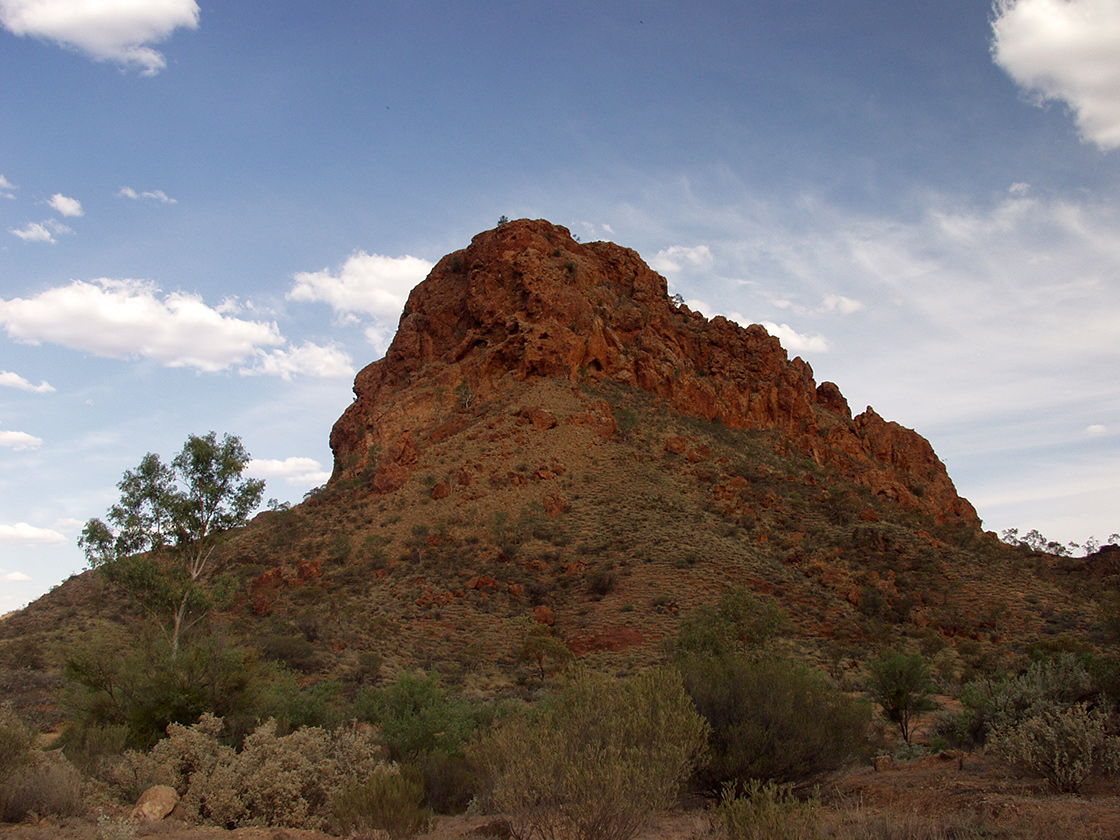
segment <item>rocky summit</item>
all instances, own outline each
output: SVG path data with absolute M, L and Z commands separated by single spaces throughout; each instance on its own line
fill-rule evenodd
M 517 220 L 477 235 L 469 247 L 444 257 L 410 295 L 386 356 L 362 369 L 354 384 L 355 400 L 334 427 L 330 440 L 335 459 L 332 482 L 344 481 L 374 467 L 373 487 L 384 493 L 405 484 L 419 444 L 430 436 L 447 437 L 463 419 L 446 421 L 474 401 L 498 398 L 511 384 L 550 379 L 578 385 L 610 382 L 642 390 L 667 409 L 731 428 L 779 431 L 786 445 L 904 507 L 929 514 L 942 523 L 959 521 L 978 528 L 980 523 L 972 504 L 958 495 L 942 463 L 922 435 L 880 417 L 870 406 L 855 418 L 839 388 L 832 382 L 815 383 L 811 366 L 799 357 L 790 359 L 778 340 L 759 325 L 744 327 L 719 316 L 710 320 L 669 298 L 666 282 L 633 251 L 609 242 L 578 243 L 566 228 L 541 220 Z

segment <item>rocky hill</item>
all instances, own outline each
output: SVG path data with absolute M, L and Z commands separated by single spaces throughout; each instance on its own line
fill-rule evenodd
M 501 691 L 531 677 L 538 664 L 524 661 L 525 640 L 545 628 L 569 650 L 622 672 L 663 657 L 683 615 L 734 587 L 745 587 L 784 610 L 794 628 L 785 643 L 841 674 L 868 651 L 887 645 L 918 645 L 949 677 L 1041 645 L 1099 644 L 1094 596 L 1116 572 L 1011 547 L 982 531 L 974 508 L 957 494 L 943 464 L 923 437 L 868 410 L 853 416 L 837 385 L 815 382 L 809 364 L 788 354 L 763 328 L 706 318 L 669 299 L 665 282 L 635 252 L 604 241 L 580 244 L 562 226 L 521 219 L 477 235 L 468 248 L 446 256 L 411 294 L 386 357 L 367 366 L 355 378 L 355 399 L 330 432 L 335 461 L 332 479 L 293 509 L 263 513 L 220 548 L 240 583 L 234 603 L 218 617 L 223 630 L 308 675 L 358 683 L 420 664 L 483 691 Z M 88 573 L 76 577 L 0 625 L 0 667 L 49 670 L 64 638 L 139 619 Z
M 778 340 L 757 325 L 744 328 L 720 316 L 710 320 L 669 299 L 665 280 L 650 269 L 635 252 L 608 242 L 576 243 L 566 229 L 543 221 L 519 220 L 475 236 L 469 248 L 446 256 L 411 294 L 386 357 L 362 369 L 355 382 L 356 400 L 333 428 L 334 483 L 375 466 L 374 486 L 381 491 L 393 491 L 405 481 L 418 439 L 451 433 L 463 420 L 444 420 L 475 399 L 497 398 L 508 383 L 552 379 L 573 385 L 614 383 L 643 391 L 669 410 L 734 429 L 772 430 L 781 434 L 788 446 L 907 508 L 933 515 L 939 522 L 958 521 L 979 527 L 975 509 L 959 495 L 929 443 L 917 433 L 880 418 L 870 407 L 855 418 L 836 384 L 815 384 L 811 367 L 798 357 L 790 361 Z

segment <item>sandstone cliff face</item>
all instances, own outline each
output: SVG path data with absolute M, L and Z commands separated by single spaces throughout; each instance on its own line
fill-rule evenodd
M 913 431 L 882 419 L 871 409 L 853 418 L 841 391 L 832 383 L 815 384 L 810 366 L 798 357 L 790 360 L 778 341 L 757 324 L 744 328 L 719 316 L 710 320 L 668 299 L 666 282 L 633 251 L 608 242 L 577 243 L 566 229 L 543 221 L 518 220 L 477 235 L 469 247 L 444 257 L 410 296 L 386 356 L 362 369 L 354 383 L 355 400 L 335 425 L 330 440 L 335 459 L 333 481 L 344 480 L 375 467 L 371 485 L 376 492 L 390 492 L 403 484 L 425 438 L 454 433 L 457 420 L 475 401 L 493 398 L 512 383 L 538 378 L 564 379 L 574 384 L 609 380 L 646 391 L 674 410 L 731 427 L 780 431 L 791 447 L 901 503 L 944 520 L 980 525 L 973 507 L 958 495 L 942 464 L 926 440 Z

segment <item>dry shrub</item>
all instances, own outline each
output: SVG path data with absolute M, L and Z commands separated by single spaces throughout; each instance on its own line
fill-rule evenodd
M 565 691 L 536 712 L 509 718 L 470 752 L 490 776 L 489 805 L 506 816 L 515 835 L 523 840 L 629 840 L 657 814 L 671 804 L 704 748 L 708 728 L 685 694 L 679 674 L 667 669 L 656 669 L 624 682 L 576 668 Z
M 61 754 L 43 752 L 35 747 L 36 735 L 16 714 L 9 702 L 0 705 L 0 821 L 19 821 L 31 813 L 61 817 L 75 816 L 81 813 L 81 777 Z
M 1083 702 L 1066 708 L 1052 707 L 1039 708 L 1028 718 L 993 729 L 988 739 L 994 752 L 1006 761 L 1042 775 L 1057 792 L 1076 792 L 1093 771 L 1114 767 L 1120 754 L 1120 739 L 1106 734 L 1106 714 L 1100 709 L 1090 709 Z
M 0 789 L 0 818 L 6 821 L 21 821 L 31 813 L 56 817 L 69 817 L 81 815 L 84 811 L 82 800 L 82 780 L 80 775 L 60 753 L 38 753 L 31 761 L 7 777 Z
M 32 748 L 34 744 L 34 734 L 18 716 L 9 702 L 0 704 L 0 785 L 14 772 L 30 762 Z
M 1005 835 L 993 833 L 978 816 L 966 814 L 932 815 L 920 815 L 916 812 L 904 813 L 872 813 L 860 807 L 845 813 L 843 822 L 829 835 L 837 840 L 976 840 Z M 1033 833 L 1024 836 L 1034 837 Z
M 392 840 L 402 840 L 427 831 L 431 823 L 431 813 L 424 805 L 425 792 L 423 780 L 414 772 L 402 772 L 393 767 L 383 766 L 364 780 L 344 787 L 333 797 L 332 806 L 335 827 L 343 835 L 380 831 L 386 832 Z
M 717 821 L 728 840 L 823 840 L 825 834 L 822 825 L 819 800 L 816 795 L 803 801 L 794 796 L 789 788 L 768 782 L 764 784 L 756 780 L 749 783 L 739 793 L 737 786 L 729 785 L 724 788 L 716 814 Z
M 147 755 L 130 754 L 124 770 L 132 777 L 169 784 L 180 793 L 185 811 L 199 821 L 230 828 L 249 822 L 278 826 L 320 829 L 330 823 L 330 799 L 343 787 L 374 772 L 382 763 L 382 749 L 369 729 L 344 728 L 332 733 L 317 727 L 305 727 L 285 736 L 277 736 L 275 721 L 269 720 L 247 736 L 240 752 L 220 743 L 222 719 L 206 714 L 193 726 L 169 725 L 167 739 L 158 743 Z

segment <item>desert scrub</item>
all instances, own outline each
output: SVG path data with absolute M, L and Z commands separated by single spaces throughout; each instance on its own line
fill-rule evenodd
M 222 719 L 206 714 L 191 728 L 175 724 L 168 728 L 168 738 L 158 743 L 148 754 L 128 753 L 122 773 L 173 786 L 180 794 L 185 811 L 197 821 L 229 828 L 248 823 L 299 828 L 322 829 L 331 823 L 331 799 L 342 788 L 373 773 L 383 764 L 383 751 L 368 728 L 344 727 L 332 733 L 317 727 L 304 727 L 286 736 L 277 736 L 275 720 L 269 720 L 247 736 L 240 751 L 221 743 Z
M 347 836 L 383 830 L 393 840 L 403 840 L 427 831 L 431 823 L 431 811 L 424 806 L 425 793 L 424 782 L 413 768 L 402 769 L 384 765 L 359 782 L 354 782 L 340 789 L 331 800 L 335 828 L 341 834 Z
M 994 753 L 1004 760 L 1041 775 L 1058 792 L 1076 792 L 1089 776 L 1097 770 L 1115 770 L 1120 762 L 1120 738 L 1106 734 L 1106 715 L 1102 710 L 1089 708 L 1084 702 L 1063 708 L 1052 706 L 1037 709 L 1030 717 L 994 728 L 990 735 L 990 745 Z
M 816 793 L 804 800 L 798 799 L 789 788 L 755 780 L 740 788 L 729 784 L 723 789 L 716 813 L 716 823 L 728 840 L 823 840 L 825 834 L 822 825 L 819 799 Z
M 870 717 L 869 705 L 849 698 L 822 674 L 800 663 L 776 657 L 753 658 L 743 654 L 726 653 L 719 656 L 700 656 L 682 660 L 679 665 L 687 692 L 710 726 L 710 760 L 697 771 L 697 781 L 712 794 L 719 793 L 727 782 L 744 784 L 753 779 L 781 782 L 799 782 L 836 769 L 865 749 Z
M 493 810 L 506 815 L 515 836 L 523 840 L 630 840 L 652 817 L 670 805 L 703 752 L 708 728 L 686 695 L 678 673 L 669 669 L 655 669 L 623 682 L 582 668 L 574 668 L 563 691 L 531 712 L 506 718 L 490 735 L 474 745 L 469 754 L 488 775 L 489 789 L 483 800 Z
M 71 764 L 59 753 L 46 753 L 35 746 L 36 733 L 20 719 L 8 702 L 0 706 L 0 821 L 20 821 L 30 813 L 63 817 L 81 814 L 81 777 Z

